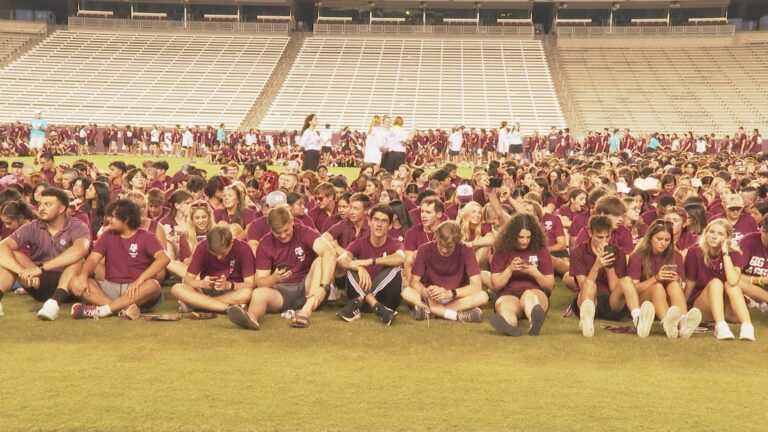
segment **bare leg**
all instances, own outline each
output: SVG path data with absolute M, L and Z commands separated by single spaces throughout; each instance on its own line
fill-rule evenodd
M 211 297 L 200 292 L 186 285 L 180 283 L 173 286 L 171 290 L 172 295 L 186 304 L 193 307 L 215 312 L 224 313 L 229 305 L 233 305 L 246 304 L 250 302 L 252 294 L 252 289 L 241 289 L 232 291 L 217 297 Z

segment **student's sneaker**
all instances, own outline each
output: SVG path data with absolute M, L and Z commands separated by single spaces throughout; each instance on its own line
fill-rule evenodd
M 592 337 L 594 334 L 594 327 L 595 305 L 592 300 L 584 300 L 580 307 L 580 318 L 579 327 L 581 330 L 584 337 Z
M 381 319 L 385 325 L 389 326 L 393 323 L 395 319 L 398 314 L 398 312 L 387 307 L 380 303 L 375 306 L 375 315 Z
M 768 312 L 768 303 L 764 302 L 761 302 L 757 309 L 761 312 L 764 313 Z
M 654 320 L 655 313 L 655 309 L 653 305 L 650 301 L 646 301 L 642 303 L 640 310 L 640 314 L 635 325 L 637 331 L 637 335 L 642 338 L 647 337 L 650 333 L 651 328 Z
M 409 313 L 410 317 L 417 321 L 421 321 L 429 318 L 431 314 L 431 311 L 428 306 L 424 304 L 421 304 L 409 309 Z
M 80 303 L 76 303 L 72 306 L 71 313 L 72 318 L 77 320 L 82 319 L 94 319 L 98 320 L 99 318 L 97 311 L 98 306 L 92 305 L 88 305 Z
M 541 305 L 537 304 L 532 308 L 530 321 L 531 323 L 531 327 L 529 331 L 529 336 L 539 336 L 540 332 L 546 317 L 546 313 Z
M 185 303 L 179 300 L 178 303 L 178 307 L 179 313 L 184 314 L 192 312 L 192 308 L 191 308 Z
M 360 311 L 360 307 L 362 303 L 360 299 L 355 299 L 348 301 L 345 305 L 336 315 L 343 320 L 347 322 L 351 322 L 355 320 L 360 318 L 361 314 Z
M 43 305 L 37 314 L 38 319 L 46 321 L 53 321 L 57 319 L 60 309 L 59 303 L 54 300 L 50 299 L 43 303 Z
M 334 301 L 340 298 L 341 294 L 334 284 L 330 285 L 330 290 L 328 294 L 328 301 Z
M 673 339 L 677 338 L 679 335 L 680 322 L 682 315 L 680 309 L 676 306 L 671 306 L 668 311 L 662 322 L 662 326 L 668 338 Z
M 477 323 L 482 322 L 482 310 L 477 307 L 466 311 L 462 311 L 458 312 L 457 320 L 461 322 L 468 323 Z
M 683 315 L 680 320 L 679 327 L 679 337 L 682 339 L 688 339 L 694 334 L 702 320 L 702 314 L 698 308 L 691 308 L 686 315 Z
M 123 317 L 129 320 L 135 320 L 139 318 L 141 314 L 140 308 L 134 304 L 131 305 L 124 309 L 119 312 L 117 316 Z
M 715 337 L 719 340 L 732 340 L 736 338 L 730 329 L 727 323 L 723 321 L 715 325 L 714 332 Z
M 742 340 L 755 341 L 754 326 L 750 323 L 742 323 L 740 333 L 739 339 Z
M 4 312 L 2 304 L 0 302 L 0 317 L 3 317 L 5 315 Z

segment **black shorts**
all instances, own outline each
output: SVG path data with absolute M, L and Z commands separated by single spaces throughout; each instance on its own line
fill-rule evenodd
M 568 258 L 569 256 L 569 251 L 566 249 L 563 250 L 550 253 L 552 257 L 563 258 Z
M 86 143 L 86 139 L 84 138 L 79 138 L 78 141 L 79 145 L 85 145 Z
M 522 154 L 523 152 L 523 146 L 521 145 L 510 145 L 509 148 L 509 153 L 512 154 Z
M 319 166 L 320 158 L 320 152 L 317 150 L 305 150 L 303 154 L 303 162 L 301 170 L 304 171 L 308 170 L 313 171 L 317 171 Z
M 332 148 L 330 147 L 322 147 L 322 152 L 323 154 L 327 154 L 332 152 Z
M 620 321 L 629 316 L 629 312 L 626 306 L 618 311 L 611 310 L 610 301 L 610 296 L 608 293 L 598 292 L 596 299 L 595 312 L 595 318 L 612 321 Z M 571 303 L 571 307 L 575 315 L 579 317 L 578 295 L 574 295 Z
M 512 296 L 517 298 L 520 299 L 524 293 L 529 290 L 521 290 L 523 291 L 518 291 L 506 292 L 502 294 L 501 294 L 497 297 L 500 298 L 504 296 Z M 545 294 L 547 298 L 550 298 L 551 294 L 551 292 L 547 290 L 543 289 L 540 290 Z
M 457 151 L 449 150 L 449 155 L 454 156 L 459 155 L 460 153 L 460 151 Z
M 25 291 L 34 299 L 39 302 L 44 302 L 51 298 L 58 287 L 60 277 L 62 273 L 54 271 L 45 271 L 40 277 L 40 284 L 38 288 L 25 288 Z M 78 301 L 76 297 L 70 295 L 66 302 L 73 302 Z
M 202 289 L 202 293 L 208 296 L 213 298 L 227 294 L 232 292 L 235 291 L 231 289 L 227 290 L 219 290 L 208 288 Z
M 279 292 L 283 300 L 283 304 L 279 312 L 281 313 L 290 310 L 297 310 L 303 307 L 306 302 L 306 294 L 305 281 L 300 281 L 302 282 L 277 284 L 273 288 Z

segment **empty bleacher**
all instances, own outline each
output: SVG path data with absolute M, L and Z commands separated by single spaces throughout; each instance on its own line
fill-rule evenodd
M 740 125 L 748 128 L 765 126 L 768 120 L 768 46 L 751 45 L 711 47 L 666 47 L 581 48 L 559 48 L 559 56 L 571 99 L 584 129 L 601 129 L 605 127 L 628 127 L 639 132 L 663 131 L 680 133 L 690 130 L 697 134 L 733 134 Z
M 502 120 L 519 121 L 525 132 L 549 130 L 551 126 L 565 127 L 541 43 L 533 40 L 495 39 L 437 39 L 333 37 L 312 37 L 305 40 L 284 84 L 260 125 L 265 130 L 300 129 L 305 115 L 317 112 L 321 124 L 329 123 L 335 128 L 347 125 L 353 128 L 365 129 L 374 114 L 402 115 L 407 128 L 448 128 L 462 124 L 468 127 L 498 127 Z
M 32 40 L 38 37 L 38 35 L 25 33 L 7 32 L 0 32 L 0 65 L 4 64 L 7 59 L 17 54 L 17 51 L 28 45 Z
M 217 125 L 223 122 L 230 128 L 239 125 L 263 88 L 289 40 L 289 36 L 151 33 L 131 33 L 92 31 L 58 31 L 0 71 L 0 92 L 5 100 L 0 105 L 0 121 L 4 122 L 30 118 L 36 109 L 42 109 L 48 123 L 73 124 L 95 123 L 99 124 L 164 125 L 186 124 Z

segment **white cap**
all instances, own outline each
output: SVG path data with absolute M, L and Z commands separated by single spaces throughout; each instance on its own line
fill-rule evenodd
M 625 194 L 629 193 L 631 189 L 630 188 L 625 182 L 617 182 L 616 185 L 616 192 Z
M 471 200 L 474 194 L 474 190 L 470 185 L 466 184 L 462 184 L 457 187 L 456 191 L 456 195 L 459 200 L 463 201 L 467 201 Z
M 272 207 L 283 204 L 287 204 L 287 197 L 285 193 L 281 191 L 273 191 L 267 195 L 265 202 L 267 206 Z

